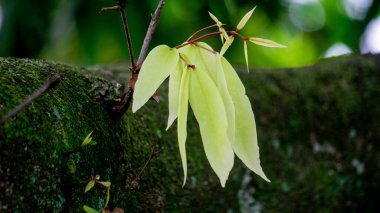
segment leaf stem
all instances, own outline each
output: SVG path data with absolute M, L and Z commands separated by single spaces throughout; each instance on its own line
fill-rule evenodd
M 212 25 L 211 25 L 203 28 L 197 31 L 190 36 L 186 41 L 189 41 L 190 40 L 197 35 L 202 32 L 209 29 L 216 27 L 218 27 L 218 25 L 216 24 Z M 222 26 L 225 25 L 227 24 L 222 24 Z
M 177 49 L 178 49 L 187 45 L 192 44 L 198 41 L 212 36 L 221 34 L 221 32 L 217 31 L 219 32 L 215 32 L 209 33 L 194 39 L 186 42 L 182 44 L 175 47 Z

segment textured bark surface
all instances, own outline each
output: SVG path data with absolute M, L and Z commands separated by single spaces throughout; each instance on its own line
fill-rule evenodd
M 119 207 L 128 212 L 225 212 L 229 210 L 247 212 L 261 209 L 267 212 L 294 212 L 355 211 L 374 211 L 380 200 L 380 151 L 379 146 L 380 130 L 380 55 L 337 57 L 311 67 L 292 69 L 254 70 L 249 73 L 239 72 L 251 100 L 257 123 L 262 166 L 272 183 L 268 184 L 244 169 L 239 160 L 235 159 L 235 165 L 225 188 L 221 188 L 205 157 L 196 122 L 190 117 L 187 147 L 188 157 L 188 181 L 184 189 L 181 184 L 183 176 L 174 126 L 165 133 L 167 109 L 166 87 L 160 89 L 161 100 L 158 104 L 151 102 L 135 115 L 129 112 L 120 119 L 113 118 L 109 111 L 109 102 L 118 96 L 115 86 L 115 79 L 125 82 L 127 66 L 111 66 L 87 69 L 53 62 L 23 59 L 0 59 L 0 118 L 15 107 L 56 73 L 61 75 L 62 83 L 39 98 L 0 128 L 0 212 L 57 211 L 80 212 L 84 204 L 99 209 L 105 204 L 106 191 L 98 186 L 84 194 L 85 185 L 81 181 L 100 175 L 101 180 L 112 181 L 110 207 Z M 97 144 L 71 153 L 91 130 Z M 138 181 L 134 181 L 149 157 L 152 148 L 159 150 Z

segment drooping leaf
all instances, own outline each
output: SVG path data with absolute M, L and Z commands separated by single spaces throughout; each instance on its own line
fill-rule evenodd
M 249 40 L 250 41 L 253 43 L 257 44 L 258 45 L 269 47 L 280 48 L 287 48 L 287 46 L 280 44 L 277 43 L 273 41 L 266 39 L 258 38 L 254 37 L 250 37 Z
M 248 56 L 247 43 L 247 41 L 244 41 L 244 49 L 245 59 L 247 70 L 248 73 L 249 71 Z
M 169 83 L 169 90 L 168 94 L 169 104 L 169 114 L 168 119 L 167 126 L 166 130 L 168 130 L 178 116 L 179 93 L 180 88 L 181 78 L 183 73 L 184 67 L 182 60 L 181 59 L 177 65 L 177 69 L 173 70 L 174 71 L 170 74 Z
M 83 208 L 86 213 L 100 213 L 100 211 L 98 211 L 86 205 L 84 205 Z
M 224 54 L 231 45 L 234 40 L 234 36 L 229 36 L 229 37 L 225 42 L 222 47 L 220 51 L 220 55 L 223 56 Z
M 242 29 L 250 18 L 256 8 L 255 6 L 254 8 L 245 14 L 243 18 L 242 18 L 237 26 L 236 31 L 238 31 Z
M 230 171 L 232 168 L 234 160 L 234 154 L 227 133 L 227 128 L 228 126 L 226 113 L 222 98 L 220 95 L 218 90 L 214 83 L 204 70 L 198 69 L 196 64 L 195 70 L 191 73 L 189 98 L 190 104 L 200 128 L 203 144 L 207 158 L 211 166 L 219 178 L 222 186 L 224 187 Z
M 209 76 L 216 86 L 222 98 L 225 107 L 227 118 L 228 123 L 228 127 L 227 131 L 229 140 L 234 140 L 235 132 L 235 112 L 233 102 L 228 90 L 219 54 L 215 54 L 211 52 L 197 46 L 191 44 L 191 50 L 196 53 L 191 59 L 199 70 L 204 70 Z M 212 50 L 212 48 L 207 44 L 199 41 L 198 45 L 206 48 L 207 49 Z
M 179 57 L 177 50 L 175 48 L 171 48 L 165 45 L 161 45 L 154 48 L 148 55 L 141 67 L 138 79 L 135 85 L 134 93 L 133 98 L 132 111 L 135 112 L 140 108 L 147 102 L 157 89 L 162 83 L 176 68 L 178 63 Z
M 248 98 L 245 93 L 245 89 L 237 74 L 234 69 L 226 59 L 222 57 L 222 64 L 224 72 L 226 77 L 228 88 L 233 100 L 235 108 L 236 133 L 236 137 L 232 144 L 235 153 L 242 161 L 246 166 L 257 174 L 265 180 L 270 182 L 264 173 L 260 164 L 259 148 L 258 146 L 256 129 L 255 118 L 251 106 L 250 102 Z
M 86 137 L 81 144 L 82 148 L 83 147 L 89 144 L 92 140 L 91 136 L 93 132 L 92 130 Z
M 177 130 L 177 134 L 178 140 L 181 159 L 184 172 L 184 177 L 183 186 L 185 185 L 187 176 L 187 164 L 186 149 L 187 127 L 188 104 L 189 92 L 189 83 L 190 77 L 192 70 L 188 68 L 186 68 L 183 73 L 180 85 L 179 97 L 179 101 Z
M 87 184 L 85 188 L 85 194 L 87 192 L 94 187 L 95 183 L 95 180 L 90 180 Z

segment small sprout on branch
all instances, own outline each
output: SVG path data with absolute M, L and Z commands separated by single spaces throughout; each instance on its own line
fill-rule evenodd
M 86 187 L 85 188 L 85 193 L 92 189 L 96 183 L 100 185 L 105 188 L 106 188 L 107 191 L 106 200 L 103 210 L 107 208 L 110 197 L 111 182 L 105 181 L 100 181 L 100 176 L 98 175 L 94 176 L 96 177 L 83 181 L 80 182 L 83 183 L 87 183 Z M 91 208 L 85 205 L 83 207 L 86 212 L 100 212 Z

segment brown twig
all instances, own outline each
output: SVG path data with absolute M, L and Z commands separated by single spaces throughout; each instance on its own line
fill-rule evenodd
M 152 149 L 149 155 L 148 159 L 145 163 L 143 167 L 138 174 L 134 179 L 133 182 L 134 180 L 134 182 L 139 180 L 143 172 L 144 172 L 148 165 L 152 160 L 158 153 L 159 152 L 155 149 L 157 148 L 152 148 Z
M 137 69 L 139 69 L 141 66 L 146 56 L 148 51 L 149 45 L 151 41 L 156 28 L 158 22 L 160 17 L 161 12 L 166 2 L 166 0 L 160 0 L 160 1 L 155 12 L 152 17 L 142 46 L 137 63 Z M 138 71 L 140 70 L 135 70 L 136 73 L 138 73 Z
M 127 4 L 126 0 L 116 0 L 116 5 L 111 7 L 101 8 L 102 9 L 98 12 L 114 11 L 116 10 L 120 11 L 121 16 L 122 20 L 123 26 L 124 31 L 127 42 L 127 46 L 129 51 L 130 59 L 132 67 L 132 70 L 134 70 L 136 66 L 135 61 L 135 59 L 133 51 L 133 47 L 130 34 L 128 27 L 128 24 L 126 14 L 125 12 L 126 2 Z
M 119 117 L 121 117 L 128 109 L 132 100 L 132 98 L 134 90 L 134 86 L 137 80 L 139 71 L 148 51 L 149 45 L 152 39 L 155 30 L 162 10 L 166 2 L 166 0 L 160 0 L 160 1 L 152 17 L 145 37 L 143 43 L 137 62 L 132 68 L 132 75 L 128 83 L 128 90 L 124 97 L 121 101 L 119 105 L 113 108 L 116 112 Z
M 132 68 L 132 70 L 134 70 L 136 66 L 134 56 L 132 43 L 130 33 L 128 27 L 127 19 L 126 17 L 125 8 L 121 7 L 120 10 L 121 15 L 123 23 L 124 30 L 127 41 L 127 44 L 129 52 Z
M 26 107 L 36 99 L 45 93 L 50 89 L 54 87 L 59 83 L 60 83 L 61 78 L 60 77 L 58 74 L 56 74 L 42 86 L 32 94 L 29 96 L 21 103 L 10 112 L 3 117 L 0 122 L 0 125 L 2 125 L 9 121 L 9 120 L 19 112 Z

